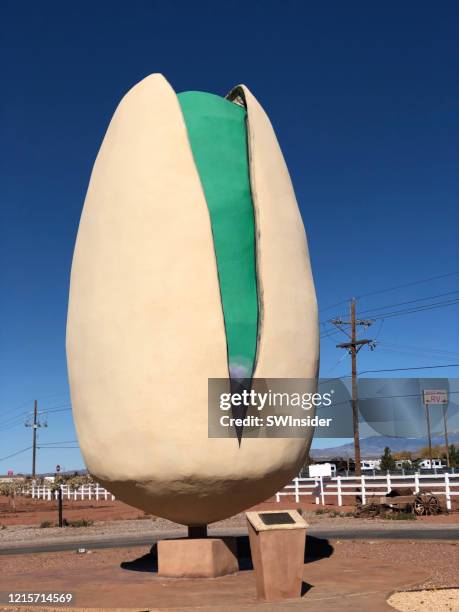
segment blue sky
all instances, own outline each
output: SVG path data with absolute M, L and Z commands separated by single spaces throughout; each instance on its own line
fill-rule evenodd
M 453 2 L 322 3 L 284 2 L 150 2 L 134 0 L 130 2 L 3 2 L 0 9 L 2 88 L 1 104 L 0 263 L 0 458 L 30 445 L 31 433 L 21 421 L 37 397 L 40 409 L 48 409 L 48 427 L 38 433 L 41 444 L 75 441 L 69 405 L 64 343 L 69 273 L 74 242 L 92 164 L 118 99 L 135 83 L 151 72 L 163 72 L 177 91 L 196 89 L 223 95 L 238 82 L 246 83 L 265 107 L 275 127 L 291 173 L 307 231 L 322 321 L 346 311 L 346 303 L 327 308 L 348 298 L 447 274 L 443 277 L 360 298 L 359 311 L 390 306 L 377 314 L 409 308 L 390 305 L 439 295 L 412 305 L 416 307 L 459 297 L 458 252 L 458 48 L 458 5 Z M 367 333 L 381 341 L 375 351 L 361 350 L 358 369 L 363 370 L 459 363 L 457 303 L 452 305 L 378 320 Z M 350 362 L 335 346 L 341 335 L 328 336 L 324 322 L 320 373 L 327 377 L 348 375 Z M 38 453 L 38 470 L 50 470 L 58 463 L 67 468 L 82 467 L 78 450 L 41 448 Z M 0 463 L 0 470 L 30 470 L 29 450 Z M 458 367 L 435 371 L 434 375 L 458 376 Z

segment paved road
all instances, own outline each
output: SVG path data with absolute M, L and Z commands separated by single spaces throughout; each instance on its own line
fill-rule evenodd
M 454 540 L 459 541 L 459 527 L 447 525 L 439 526 L 401 527 L 397 525 L 392 528 L 326 528 L 318 526 L 308 530 L 308 534 L 315 538 L 330 540 L 352 540 L 357 539 L 374 540 L 379 539 L 402 540 Z M 139 546 L 151 546 L 159 539 L 179 537 L 183 537 L 184 533 L 176 531 L 159 531 L 153 534 L 134 536 L 120 536 L 105 538 L 94 538 L 48 542 L 32 544 L 18 544 L 14 546 L 0 546 L 0 555 L 25 554 L 74 550 L 79 548 L 94 549 L 115 548 Z M 211 532 L 210 536 L 240 536 L 247 535 L 247 531 L 242 527 Z
M 438 527 L 434 529 L 407 528 L 393 529 L 350 529 L 342 530 L 336 529 L 324 530 L 318 529 L 310 532 L 313 537 L 335 540 L 340 539 L 365 539 L 370 540 L 379 539 L 402 540 L 459 540 L 459 527 L 450 528 Z

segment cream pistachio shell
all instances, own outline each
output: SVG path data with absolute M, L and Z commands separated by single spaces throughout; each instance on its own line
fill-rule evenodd
M 234 514 L 266 498 L 296 474 L 308 450 L 313 432 L 306 439 L 262 439 L 208 438 L 208 379 L 228 377 L 226 338 L 212 232 L 206 201 L 192 154 L 184 119 L 174 90 L 161 74 L 145 78 L 125 95 L 112 118 L 94 166 L 79 227 L 72 268 L 67 330 L 67 358 L 74 418 L 80 445 L 88 470 L 118 498 L 150 513 L 189 525 L 209 523 Z M 242 97 L 247 109 L 251 183 L 256 225 L 257 272 L 260 318 L 255 377 L 316 378 L 318 361 L 317 309 L 305 233 L 286 165 L 268 117 L 246 86 L 238 86 L 228 98 Z

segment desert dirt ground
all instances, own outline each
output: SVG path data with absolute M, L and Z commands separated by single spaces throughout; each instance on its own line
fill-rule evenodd
M 63 503 L 65 511 L 65 517 L 69 520 L 76 520 L 83 519 L 97 521 L 132 519 L 142 518 L 146 515 L 141 511 L 116 500 L 98 500 L 79 500 L 75 501 L 65 499 Z M 0 495 L 0 525 L 37 525 L 46 521 L 55 522 L 57 518 L 57 504 L 55 500 L 50 501 L 33 499 L 29 497 L 16 497 L 16 510 L 13 509 L 8 498 Z
M 240 570 L 237 574 L 209 580 L 164 579 L 157 575 L 156 551 L 144 546 L 121 549 L 95 550 L 90 553 L 67 552 L 8 556 L 0 574 L 0 594 L 14 591 L 74 593 L 73 606 L 80 608 L 134 608 L 138 610 L 185 610 L 189 609 L 230 611 L 239 610 L 353 610 L 378 612 L 391 609 L 386 600 L 396 591 L 459 587 L 457 563 L 459 548 L 458 542 L 330 541 L 309 537 L 307 541 L 303 580 L 303 595 L 301 599 L 285 601 L 280 604 L 260 604 L 256 599 L 255 581 L 246 539 L 240 542 Z M 439 606 L 435 612 L 458 609 Z M 458 591 L 453 590 L 452 595 L 456 600 Z
M 447 612 L 459 609 L 457 598 L 459 583 L 459 543 L 454 541 L 358 540 L 321 539 L 310 534 L 307 539 L 304 573 L 304 594 L 301 599 L 275 604 L 260 604 L 256 599 L 255 583 L 246 536 L 238 536 L 241 544 L 240 570 L 236 575 L 210 580 L 166 580 L 157 575 L 156 548 L 147 546 L 90 550 L 80 554 L 75 551 L 0 556 L 0 606 L 5 603 L 5 594 L 13 591 L 75 593 L 73 605 L 81 609 L 96 608 L 150 610 L 218 610 L 222 612 L 238 610 L 358 610 L 375 612 L 394 609 L 386 601 L 395 591 L 401 598 L 395 600 L 400 610 Z M 0 544 L 46 537 L 55 538 L 78 532 L 85 538 L 96 534 L 136 533 L 146 529 L 174 530 L 181 526 L 150 516 L 117 500 L 64 500 L 64 516 L 69 520 L 85 519 L 94 523 L 80 529 L 39 528 L 45 520 L 55 525 L 57 517 L 56 502 L 18 498 L 16 511 L 12 510 L 8 499 L 0 497 Z M 413 521 L 390 521 L 383 519 L 357 519 L 351 516 L 354 506 L 339 507 L 329 503 L 325 509 L 310 502 L 296 503 L 286 497 L 279 503 L 269 499 L 256 509 L 276 509 L 301 507 L 308 524 L 351 526 L 356 524 L 384 526 L 388 529 L 413 525 Z M 416 518 L 415 525 L 455 525 L 459 523 L 459 512 L 454 512 L 437 516 Z M 245 515 L 241 514 L 221 522 L 215 526 L 236 528 L 245 526 Z M 412 607 L 418 602 L 413 590 L 426 589 L 426 599 L 432 607 Z M 430 588 L 441 594 L 434 600 Z M 442 589 L 453 588 L 447 597 Z M 43 609 L 22 607 L 20 611 Z M 11 612 L 15 607 L 5 607 Z
M 89 521 L 113 521 L 133 519 L 142 519 L 150 517 L 142 511 L 127 505 L 118 500 L 70 500 L 64 499 L 64 517 L 70 521 L 85 519 Z M 16 497 L 16 511 L 12 508 L 10 500 L 4 496 L 0 496 L 0 528 L 16 525 L 32 525 L 37 526 L 45 522 L 55 523 L 57 519 L 57 504 L 55 500 L 50 501 L 33 499 L 29 497 Z M 336 504 L 329 503 L 324 507 L 316 505 L 312 500 L 295 503 L 294 498 L 283 497 L 281 502 L 277 503 L 274 498 L 256 506 L 255 509 L 277 509 L 297 507 L 301 508 L 310 521 L 341 518 L 333 515 L 348 515 L 353 512 L 355 508 L 354 503 L 340 507 Z M 438 524 L 459 522 L 459 511 L 432 516 L 418 517 L 417 520 L 422 522 Z

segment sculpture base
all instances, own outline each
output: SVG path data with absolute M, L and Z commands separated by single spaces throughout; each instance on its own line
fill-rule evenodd
M 238 564 L 236 548 L 236 540 L 232 538 L 186 538 L 184 539 L 162 540 L 157 543 L 158 559 L 158 576 L 176 578 L 212 578 L 238 572 Z

